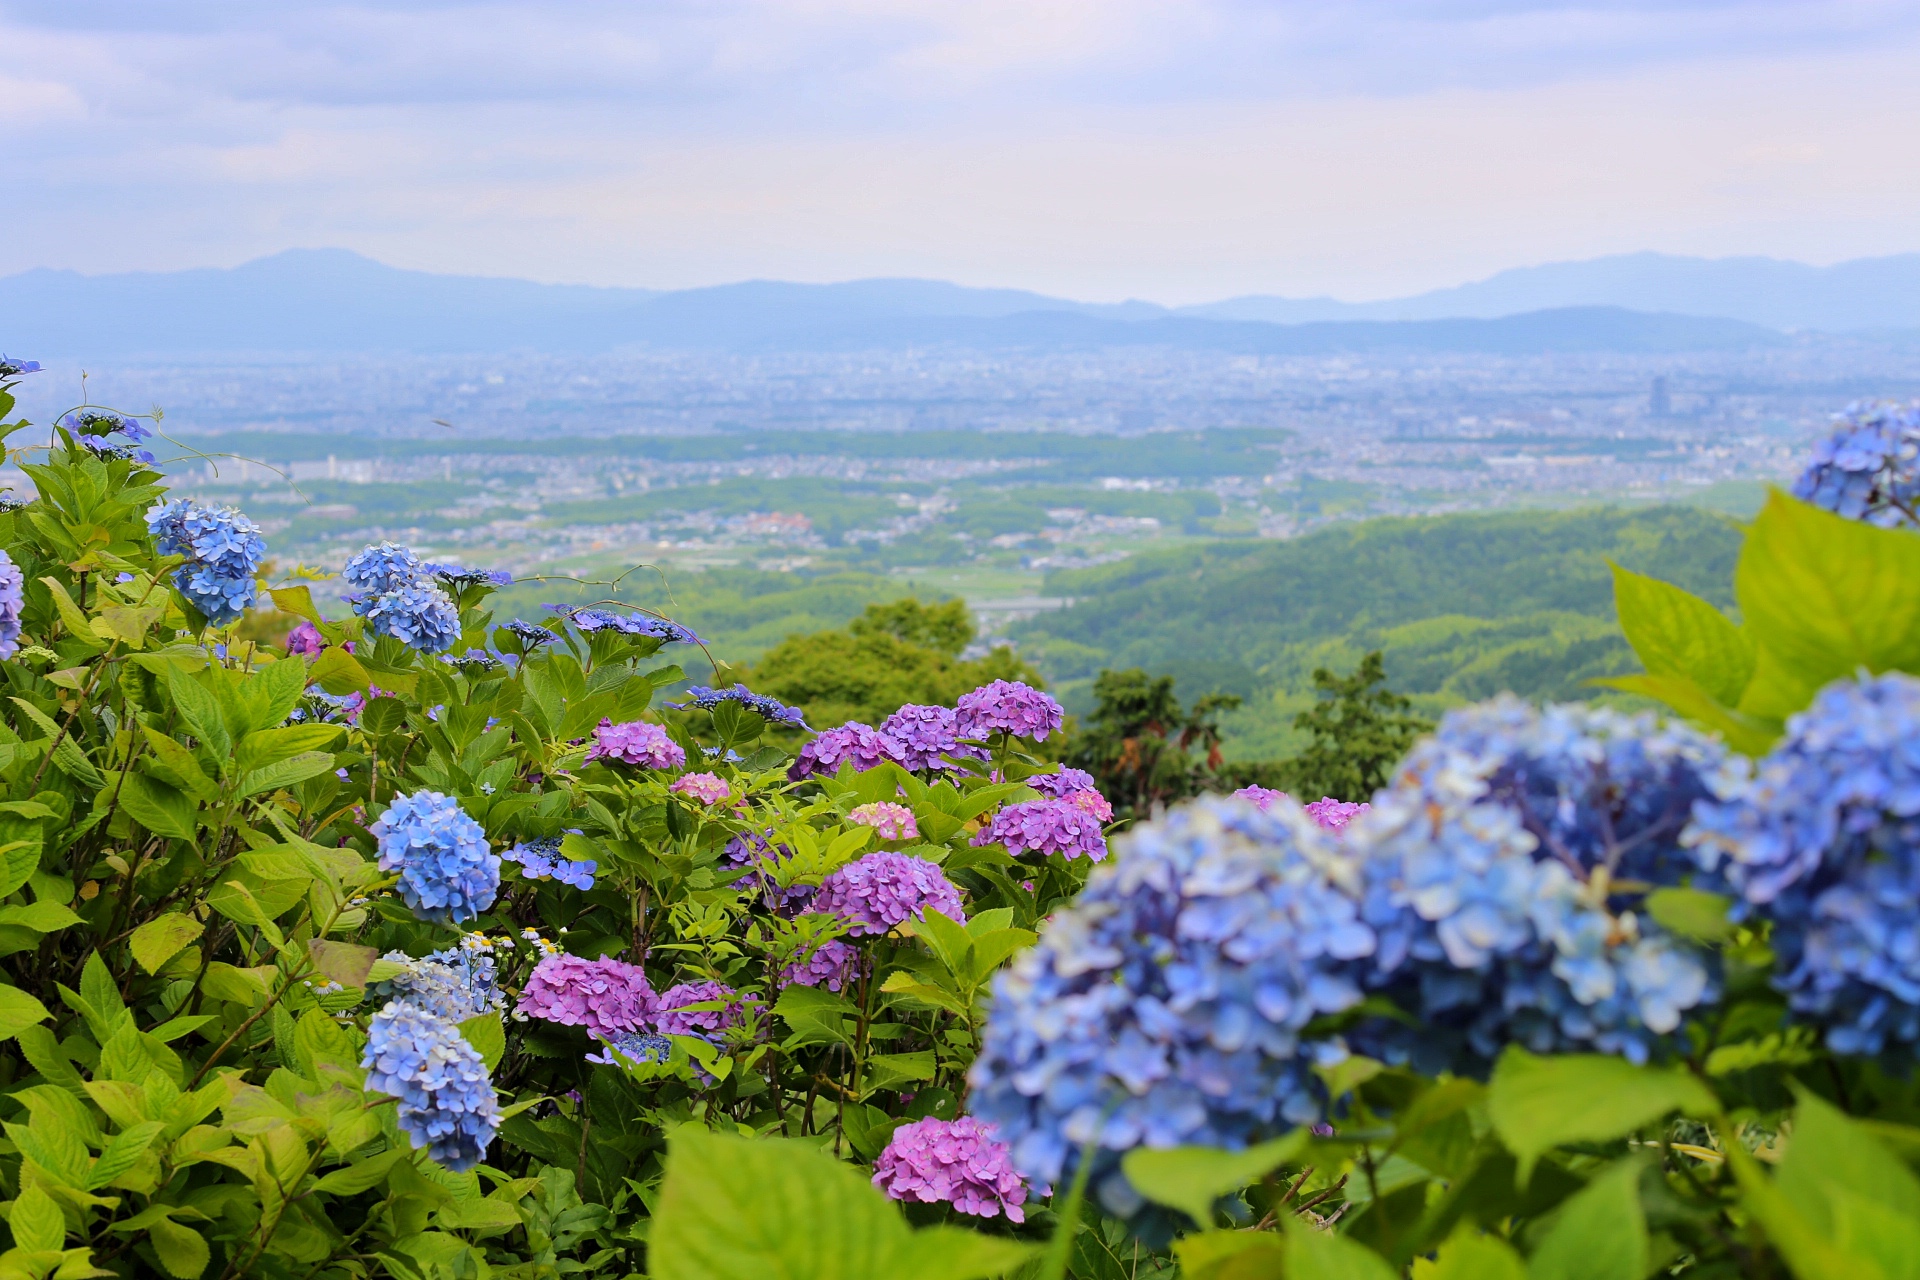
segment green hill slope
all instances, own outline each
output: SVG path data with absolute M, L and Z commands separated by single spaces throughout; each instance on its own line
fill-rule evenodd
M 1050 575 L 1047 593 L 1076 598 L 1075 606 L 1028 622 L 1016 632 L 1023 652 L 1065 691 L 1070 707 L 1099 668 L 1136 666 L 1176 676 L 1184 698 L 1215 690 L 1239 693 L 1249 704 L 1227 720 L 1229 753 L 1244 759 L 1282 753 L 1294 746 L 1287 720 L 1305 698 L 1316 665 L 1350 666 L 1372 647 L 1385 650 L 1390 681 L 1428 712 L 1509 689 L 1530 697 L 1557 699 L 1592 697 L 1586 678 L 1637 669 L 1614 623 L 1608 560 L 1667 579 L 1726 605 L 1739 535 L 1723 518 L 1691 508 L 1662 507 L 1644 510 L 1595 509 L 1368 521 L 1281 543 L 1218 543 L 1137 557 L 1117 564 Z

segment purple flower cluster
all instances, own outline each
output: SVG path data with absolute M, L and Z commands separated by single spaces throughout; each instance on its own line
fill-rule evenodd
M 285 640 L 285 652 L 291 656 L 313 657 L 318 655 L 326 646 L 324 638 L 314 623 L 304 619 L 290 630 Z
M 1246 800 L 1262 811 L 1270 811 L 1275 802 L 1284 799 L 1290 801 L 1291 797 L 1287 792 L 1263 787 L 1256 784 L 1241 788 L 1232 793 L 1234 797 Z
M 797 708 L 788 706 L 771 697 L 755 694 L 744 685 L 735 684 L 722 689 L 693 685 L 686 690 L 687 700 L 673 705 L 677 709 L 697 708 L 710 711 L 723 703 L 734 703 L 765 718 L 772 723 L 807 728 L 802 712 Z
M 810 909 L 818 913 L 836 915 L 848 923 L 851 936 L 884 935 L 908 919 L 924 919 L 926 910 L 936 910 L 959 923 L 966 920 L 960 894 L 935 864 L 924 859 L 894 852 L 873 852 L 825 876 Z
M 624 614 L 598 608 L 573 608 L 557 605 L 548 607 L 565 616 L 582 632 L 590 635 L 604 630 L 624 635 L 659 639 L 665 643 L 705 643 L 693 631 L 672 621 L 641 614 Z
M 903 805 L 885 801 L 863 804 L 855 807 L 848 815 L 848 821 L 873 828 L 882 840 L 898 841 L 918 838 L 919 832 L 912 810 Z
M 576 860 L 562 854 L 560 837 L 545 837 L 519 843 L 503 853 L 501 858 L 518 864 L 527 878 L 538 880 L 551 879 L 584 891 L 593 888 L 598 864 L 593 860 Z
M 37 361 L 10 357 L 0 354 L 0 379 L 11 378 L 41 371 L 43 366 Z
M 60 425 L 77 437 L 80 445 L 102 460 L 117 459 L 151 463 L 155 460 L 152 451 L 139 447 L 141 441 L 151 438 L 153 432 L 135 419 L 114 412 L 89 409 L 71 412 L 60 420 Z
M 1023 1223 L 1028 1186 L 1010 1162 L 1007 1145 L 994 1139 L 992 1127 L 964 1115 L 950 1122 L 931 1117 L 898 1127 L 874 1164 L 873 1184 L 895 1200 L 950 1204 L 959 1212 L 987 1218 L 1003 1215 L 1013 1224 Z
M 670 791 L 688 796 L 708 806 L 725 802 L 732 795 L 732 787 L 727 781 L 710 772 L 686 773 L 674 780 L 669 786 Z
M 851 762 L 858 771 L 872 769 L 884 761 L 902 762 L 902 748 L 898 742 L 862 723 L 850 722 L 839 727 L 821 732 L 802 747 L 788 773 L 790 779 L 796 781 L 818 774 L 833 774 L 843 761 Z
M 950 708 L 935 705 L 909 704 L 902 707 L 887 718 L 880 727 L 880 734 L 898 744 L 899 752 L 897 759 L 908 769 L 916 772 L 946 768 L 949 758 L 988 758 L 983 748 L 962 743 L 958 730 L 959 713 Z
M 1022 682 L 997 680 L 959 697 L 956 705 L 958 737 L 969 739 L 985 739 L 1002 732 L 1018 737 L 1042 741 L 1063 726 L 1063 708 L 1053 697 Z
M 1001 843 L 1013 854 L 1059 854 L 1067 858 L 1083 857 L 1096 861 L 1106 858 L 1108 848 L 1099 820 L 1071 800 L 1048 799 L 1008 805 L 995 813 L 990 823 L 972 839 L 974 845 Z
M 606 759 L 634 766 L 657 769 L 678 768 L 686 764 L 685 750 L 660 726 L 649 722 L 637 721 L 616 724 L 607 718 L 594 729 L 594 741 L 586 753 L 585 760 Z
M 1343 830 L 1353 819 L 1370 810 L 1371 806 L 1368 802 L 1353 803 L 1340 801 L 1329 797 L 1304 805 L 1304 812 L 1324 829 L 1337 832 Z
M 24 606 L 24 580 L 22 572 L 4 551 L 0 551 L 0 659 L 11 658 L 17 652 L 22 623 L 22 610 Z
M 714 1041 L 744 1021 L 750 1005 L 756 1004 L 757 1000 L 717 981 L 706 980 L 676 985 L 661 993 L 648 1017 L 653 1029 L 659 1035 L 687 1035 Z M 690 1006 L 718 1004 L 718 1008 L 694 1008 Z
M 557 633 L 545 627 L 530 623 L 520 619 L 515 619 L 504 625 L 507 631 L 519 639 L 523 648 L 530 650 L 555 642 L 560 638 Z
M 528 978 L 517 1006 L 517 1013 L 562 1025 L 583 1027 L 603 1041 L 621 1032 L 637 1032 L 646 1026 L 660 1003 L 641 967 L 605 957 L 590 961 L 575 955 L 557 954 L 545 957 Z
M 1056 771 L 1034 775 L 1025 779 L 1025 784 L 1044 796 L 1056 799 L 1066 799 L 1078 792 L 1097 790 L 1096 781 L 1089 772 L 1061 765 Z
M 637 1065 L 664 1064 L 670 1059 L 673 1045 L 665 1037 L 649 1033 L 629 1032 L 617 1032 L 604 1040 L 605 1047 L 600 1054 L 588 1053 L 584 1061 L 604 1065 L 621 1065 L 620 1058 Z
M 851 984 L 856 976 L 862 957 L 861 949 L 839 939 L 830 939 L 819 946 L 803 959 L 789 963 L 782 971 L 781 980 L 784 984 L 811 987 L 823 987 L 838 993 Z

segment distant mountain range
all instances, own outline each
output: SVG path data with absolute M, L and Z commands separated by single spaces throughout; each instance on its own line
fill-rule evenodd
M 96 276 L 42 269 L 0 279 L 0 352 L 39 357 L 165 357 L 282 353 L 538 351 L 587 354 L 628 346 L 756 351 L 881 349 L 941 345 L 986 349 L 1078 349 L 1146 345 L 1273 355 L 1400 351 L 1517 355 L 1565 352 L 1677 352 L 1777 345 L 1787 340 L 1780 331 L 1920 328 L 1920 254 L 1819 267 L 1762 259 L 1705 260 L 1644 254 L 1507 271 L 1483 281 L 1402 300 L 1367 303 L 1251 297 L 1176 309 L 1145 302 L 1088 304 L 1017 290 L 969 288 L 937 281 L 882 279 L 820 285 L 758 281 L 678 291 L 539 284 L 509 279 L 439 275 L 390 267 L 344 250 L 292 250 L 232 268 Z

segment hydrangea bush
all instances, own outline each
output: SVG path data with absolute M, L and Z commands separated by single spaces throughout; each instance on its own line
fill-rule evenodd
M 707 671 L 692 631 L 612 602 L 560 605 L 541 626 L 489 612 L 503 577 L 382 543 L 348 561 L 349 613 L 326 617 L 301 582 L 269 580 L 267 545 L 248 519 L 168 496 L 140 421 L 82 406 L 15 455 L 36 492 L 0 514 L 0 1122 L 0 1276 L 219 1278 L 872 1275 L 1151 1277 L 1896 1275 L 1920 1252 L 1914 1176 L 1920 819 L 1920 534 L 1903 521 L 1906 412 L 1853 416 L 1799 499 L 1777 494 L 1747 533 L 1735 620 L 1667 585 L 1619 572 L 1620 619 L 1647 671 L 1615 683 L 1675 714 L 1496 702 L 1457 711 L 1372 797 L 1212 797 L 1120 831 L 1090 777 L 1040 758 L 1070 726 L 1050 694 L 1009 681 L 867 725 L 825 726 Z M 247 608 L 299 618 L 284 648 L 241 638 Z M 10 388 L 34 363 L 0 358 L 0 428 L 17 433 Z

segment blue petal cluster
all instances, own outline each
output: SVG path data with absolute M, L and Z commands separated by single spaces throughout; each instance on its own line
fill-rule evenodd
M 342 572 L 342 578 L 360 594 L 375 596 L 418 581 L 424 575 L 422 562 L 408 547 L 384 541 L 367 547 L 348 560 Z
M 136 419 L 108 411 L 88 409 L 71 412 L 60 420 L 60 425 L 74 435 L 81 446 L 100 459 L 120 459 L 150 463 L 154 461 L 154 453 L 139 446 L 141 442 L 151 437 L 152 431 Z
M 722 689 L 691 684 L 686 691 L 686 701 L 671 705 L 676 709 L 695 708 L 709 710 L 729 701 L 762 716 L 770 722 L 808 728 L 800 709 L 783 704 L 772 697 L 754 694 L 744 685 L 735 684 Z
M 1340 1040 L 1305 1035 L 1313 1018 L 1350 1009 L 1362 998 L 1361 977 L 1377 941 L 1359 914 L 1353 864 L 1293 805 L 1265 814 L 1237 802 L 1208 798 L 1133 830 L 1112 860 L 1094 870 L 1081 897 L 1051 918 L 1038 941 L 997 978 L 980 1056 L 971 1071 L 971 1113 L 996 1126 L 1018 1169 L 1031 1180 L 1059 1184 L 1085 1143 L 1099 1145 L 1091 1183 L 1109 1211 L 1130 1217 L 1143 1203 L 1118 1168 L 1118 1154 L 1137 1146 L 1205 1145 L 1235 1148 L 1321 1117 L 1325 1097 L 1311 1066 L 1337 1062 L 1347 1053 Z
M 1832 434 L 1814 446 L 1808 465 L 1792 486 L 1795 497 L 1847 517 L 1887 527 L 1920 527 L 1920 402 L 1905 406 L 1864 401 L 1853 404 L 1836 417 Z
M 256 597 L 255 577 L 265 557 L 266 546 L 257 524 L 232 508 L 208 508 L 182 498 L 153 509 L 146 518 L 160 554 L 186 557 L 188 562 L 176 568 L 171 578 L 177 590 L 214 626 L 225 626 L 237 620 Z
M 458 611 L 447 593 L 427 580 L 402 586 L 356 603 L 354 607 L 366 620 L 369 628 L 374 634 L 392 636 L 424 654 L 446 653 L 458 642 L 461 629 Z
M 450 590 L 457 591 L 471 586 L 484 585 L 496 588 L 511 585 L 513 580 L 510 572 L 498 570 L 482 570 L 450 563 L 428 562 L 421 565 L 421 574 L 438 579 Z
M 590 860 L 576 860 L 561 854 L 561 837 L 544 837 L 518 843 L 504 853 L 503 858 L 521 865 L 524 875 L 533 879 L 552 879 L 584 891 L 593 888 L 597 871 L 597 862 Z
M 372 1017 L 361 1065 L 367 1069 L 366 1087 L 398 1098 L 397 1121 L 416 1149 L 426 1147 L 431 1158 L 457 1173 L 479 1164 L 501 1121 L 499 1106 L 485 1063 L 451 1021 L 404 999 L 390 1003 Z
M 520 640 L 524 648 L 531 650 L 539 646 L 556 642 L 559 638 L 558 634 L 544 627 L 517 618 L 505 624 L 505 629 Z
M 1688 728 L 1575 703 L 1538 709 L 1507 695 L 1449 715 L 1344 834 L 1367 868 L 1366 915 L 1381 943 L 1369 984 L 1411 1015 L 1410 1022 L 1370 1022 L 1353 1033 L 1356 1046 L 1375 1057 L 1412 1062 L 1420 1071 L 1483 1074 L 1503 1044 L 1516 1041 L 1538 1052 L 1606 1051 L 1643 1061 L 1663 1047 L 1686 1011 L 1713 997 L 1713 975 L 1708 956 L 1653 926 L 1637 909 L 1649 888 L 1685 884 L 1696 865 L 1679 841 L 1695 801 L 1705 797 L 1726 756 L 1716 742 Z
M 38 361 L 20 359 L 0 354 L 0 378 L 9 378 L 41 371 L 42 367 Z
M 693 631 L 669 620 L 638 614 L 622 614 L 598 608 L 570 608 L 566 606 L 548 606 L 565 615 L 581 632 L 589 634 L 604 630 L 615 631 L 626 635 L 657 638 L 667 643 L 705 643 Z
M 491 851 L 482 828 L 461 809 L 456 799 L 432 790 L 396 796 L 387 811 L 369 828 L 378 843 L 380 869 L 399 872 L 398 890 L 405 904 L 423 919 L 445 924 L 461 924 L 493 905 L 500 883 L 500 858 Z
M 1717 799 L 1699 804 L 1687 839 L 1706 865 L 1722 872 L 1743 897 L 1751 913 L 1772 921 L 1770 941 L 1777 955 L 1776 982 L 1796 1014 L 1824 1027 L 1830 1048 L 1847 1054 L 1899 1053 L 1910 1068 L 1912 1047 L 1920 1041 L 1920 679 L 1894 673 L 1839 681 L 1822 690 L 1808 709 L 1789 720 L 1785 738 L 1751 770 L 1730 770 L 1718 780 Z
M 665 1036 L 635 1032 L 614 1032 L 611 1037 L 603 1042 L 606 1046 L 600 1054 L 587 1053 L 584 1061 L 605 1065 L 619 1065 L 619 1058 L 625 1058 L 636 1064 L 662 1064 L 670 1059 L 673 1044 Z
M 4 551 L 0 549 L 0 659 L 11 658 L 17 652 L 22 623 L 22 612 L 24 605 L 24 581 L 22 571 Z

